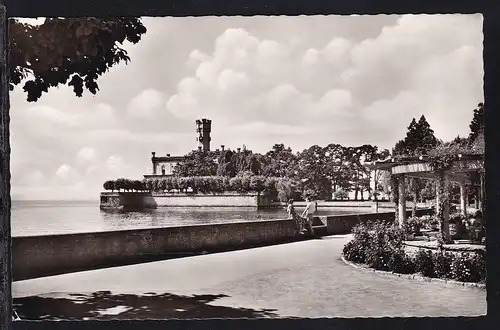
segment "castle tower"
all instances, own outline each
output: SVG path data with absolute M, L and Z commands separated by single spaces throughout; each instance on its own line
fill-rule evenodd
M 211 120 L 206 119 L 202 119 L 200 120 L 196 120 L 197 132 L 197 136 L 198 148 L 200 148 L 204 151 L 210 151 L 210 143 L 211 139 L 210 135 L 211 131 Z

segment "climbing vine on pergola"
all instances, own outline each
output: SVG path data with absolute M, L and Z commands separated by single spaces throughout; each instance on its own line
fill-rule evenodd
M 465 185 L 477 185 L 478 181 L 481 188 L 478 197 L 482 196 L 483 184 L 483 152 L 479 151 L 469 144 L 451 144 L 439 145 L 426 155 L 393 158 L 382 162 L 375 163 L 372 168 L 389 171 L 392 195 L 392 199 L 395 204 L 395 216 L 401 226 L 406 223 L 406 204 L 405 177 L 411 177 L 432 180 L 436 182 L 436 217 L 440 225 L 440 231 L 439 240 L 441 244 L 451 241 L 449 229 L 450 194 L 450 181 L 459 182 L 461 190 L 461 203 L 463 207 L 462 211 L 466 216 L 466 194 Z

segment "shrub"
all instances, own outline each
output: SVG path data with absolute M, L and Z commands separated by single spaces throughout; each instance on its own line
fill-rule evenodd
M 454 255 L 452 253 L 446 252 L 442 250 L 437 251 L 439 252 L 433 254 L 432 257 L 432 261 L 434 266 L 434 270 L 436 277 L 441 278 L 451 278 L 451 263 L 452 265 Z
M 231 186 L 230 183 L 230 178 L 225 176 L 223 178 L 222 176 L 223 191 L 230 191 Z
M 164 187 L 167 192 L 172 190 L 173 189 L 172 178 L 173 177 L 166 177 L 168 178 L 164 178 Z
M 311 189 L 305 189 L 307 190 L 303 191 L 302 196 L 303 199 L 310 198 L 315 199 L 317 194 L 316 191 L 315 191 Z
M 114 181 L 109 180 L 105 182 L 104 181 L 103 188 L 106 190 L 113 190 L 115 189 L 114 182 Z
M 399 242 L 394 242 L 389 239 L 390 235 L 389 231 L 391 227 L 383 223 L 380 222 L 370 225 L 369 230 L 370 237 L 365 251 L 366 255 L 366 262 L 369 266 L 378 270 L 389 270 L 389 263 L 391 256 L 396 249 L 397 246 L 399 246 Z
M 354 226 L 352 230 L 353 235 L 353 239 L 359 242 L 364 244 L 364 248 L 368 248 L 371 239 L 370 232 L 372 225 L 371 223 L 368 223 L 364 224 L 359 224 Z
M 178 180 L 178 189 L 180 189 L 182 191 L 186 191 L 188 187 L 188 179 L 185 177 L 179 177 Z
M 145 186 L 143 182 L 139 180 L 133 180 L 131 183 L 132 190 L 133 189 L 137 191 L 141 191 L 145 190 Z
M 400 228 L 398 225 L 394 224 L 384 224 L 383 226 L 378 229 L 381 230 L 386 233 L 386 238 L 393 249 L 402 249 L 404 246 L 404 242 L 406 238 L 406 233 L 404 228 Z
M 366 253 L 366 263 L 372 268 L 379 270 L 389 271 L 389 263 L 391 256 L 393 252 L 388 245 L 380 242 L 376 237 L 372 245 L 373 248 L 367 249 L 365 253 Z
M 338 200 L 343 200 L 348 198 L 348 194 L 344 189 L 340 188 L 336 190 L 334 194 L 334 198 Z
M 353 235 L 353 239 L 345 245 L 343 251 L 344 257 L 348 260 L 353 262 L 364 263 L 366 262 L 366 252 L 369 247 L 371 240 L 370 232 L 371 224 L 367 223 L 368 224 L 359 224 L 355 226 L 352 230 Z
M 180 188 L 179 182 L 179 178 L 177 177 L 170 177 L 170 179 L 172 190 L 179 190 Z
M 419 250 L 415 256 L 415 270 L 424 276 L 429 277 L 436 277 L 433 259 L 433 255 L 432 251 L 425 249 L 419 249 Z
M 158 190 L 159 192 L 159 181 L 156 177 L 154 180 L 153 178 L 152 187 L 153 191 L 157 192 Z
M 464 239 L 469 237 L 469 233 L 467 228 L 465 222 L 460 221 L 460 222 L 455 223 L 455 235 L 452 237 L 460 239 L 462 238 Z
M 203 177 L 199 176 L 201 177 L 189 177 L 187 182 L 188 186 L 192 188 L 195 193 L 199 191 L 203 193 L 207 192 L 208 180 L 207 181 L 206 177 Z
M 419 233 L 423 226 L 423 222 L 422 222 L 421 218 L 417 217 L 411 217 L 407 219 L 406 227 L 405 228 L 406 234 L 412 234 Z
M 263 176 L 252 176 L 250 182 L 250 189 L 256 191 L 260 192 L 264 190 L 265 188 L 265 182 L 266 178 Z
M 343 250 L 343 254 L 346 260 L 347 260 L 358 263 L 364 263 L 366 260 L 365 248 L 362 243 L 362 242 L 355 240 L 351 240 L 344 246 Z
M 421 228 L 430 229 L 431 225 L 431 224 L 433 221 L 433 217 L 429 215 L 424 215 L 420 217 L 419 217 L 421 225 Z
M 124 189 L 124 190 L 127 189 L 127 184 L 126 179 L 120 178 L 116 180 L 115 181 L 115 189 L 119 190 Z
M 167 188 L 167 179 L 165 178 L 163 178 L 159 180 L 158 189 L 160 191 L 165 191 Z
M 485 251 L 474 253 L 464 253 L 457 255 L 440 249 L 437 253 L 427 249 L 419 249 L 414 259 L 404 252 L 404 230 L 393 225 L 380 222 L 355 225 L 352 231 L 353 239 L 344 246 L 343 253 L 346 260 L 359 263 L 365 263 L 370 267 L 378 270 L 391 271 L 398 273 L 407 274 L 418 272 L 424 276 L 429 277 L 450 278 L 464 282 L 481 282 L 486 280 Z
M 484 281 L 486 277 L 486 268 L 484 254 L 480 253 L 468 253 L 464 252 L 456 256 L 451 264 L 451 275 L 453 279 L 464 282 L 477 282 Z
M 245 174 L 241 176 L 240 175 L 241 185 L 240 191 L 243 192 L 247 192 L 251 190 L 250 185 L 251 181 L 251 177 L 249 175 Z
M 412 258 L 406 254 L 403 248 L 401 249 L 394 250 L 389 260 L 388 266 L 390 270 L 396 273 L 405 274 L 411 274 L 416 272 L 416 266 Z
M 280 179 L 276 181 L 276 185 L 277 197 L 279 201 L 284 202 L 293 197 L 293 192 L 294 194 L 292 183 L 290 180 L 280 178 Z
M 224 183 L 224 178 L 220 176 L 215 176 L 217 177 L 213 177 L 213 187 L 212 185 L 213 192 L 216 192 L 220 193 L 226 191 Z
M 276 188 L 276 178 L 270 177 L 266 178 L 264 185 L 265 185 L 265 187 L 264 192 L 269 196 L 272 201 L 277 200 L 277 193 L 278 195 Z
M 230 190 L 233 191 L 240 191 L 242 190 L 242 186 L 241 177 L 234 177 L 229 180 Z
M 150 191 L 154 190 L 153 189 L 153 181 L 149 179 L 144 179 L 143 183 L 145 188 L 145 190 Z
M 460 213 L 454 213 L 449 216 L 449 223 L 459 224 L 460 223 L 464 222 L 465 218 L 465 216 Z

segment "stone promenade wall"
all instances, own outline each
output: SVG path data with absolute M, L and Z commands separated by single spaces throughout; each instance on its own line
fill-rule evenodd
M 262 221 L 200 225 L 177 227 L 114 231 L 57 235 L 31 236 L 12 237 L 13 273 L 14 281 L 66 273 L 179 257 L 190 256 L 202 253 L 220 252 L 295 241 L 303 239 L 297 232 L 295 224 L 292 220 Z M 317 232 L 321 235 L 348 234 L 356 224 L 372 220 L 394 221 L 394 212 L 317 217 L 315 222 L 322 221 L 327 224 L 326 230 Z
M 185 256 L 207 252 L 216 252 L 281 243 L 297 239 L 297 235 L 294 222 L 290 220 L 267 221 L 202 225 L 175 227 L 73 234 L 16 237 L 12 237 L 13 269 L 13 280 L 20 280 L 78 271 L 157 260 L 174 257 Z

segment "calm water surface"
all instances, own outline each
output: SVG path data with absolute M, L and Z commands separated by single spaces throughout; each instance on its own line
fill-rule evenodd
M 37 235 L 72 233 L 90 232 L 157 227 L 168 227 L 184 225 L 252 221 L 286 218 L 288 213 L 283 209 L 267 209 L 259 210 L 252 208 L 223 208 L 219 207 L 193 208 L 167 208 L 152 210 L 145 212 L 124 212 L 100 211 L 99 202 L 95 201 L 13 201 L 12 206 L 11 220 L 12 236 Z M 318 210 L 319 215 L 326 215 L 369 212 L 371 209 L 359 208 L 344 209 L 332 208 Z M 301 212 L 303 208 L 297 207 L 297 211 Z

